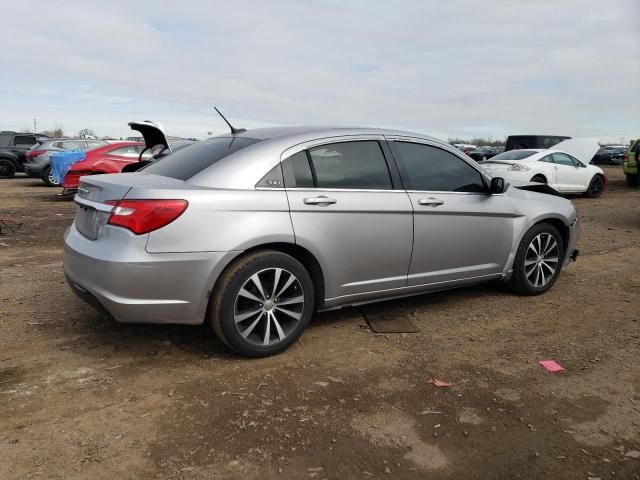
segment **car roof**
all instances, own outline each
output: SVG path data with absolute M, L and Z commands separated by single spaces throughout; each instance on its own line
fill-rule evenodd
M 257 142 L 221 159 L 188 180 L 191 184 L 213 188 L 253 188 L 263 175 L 279 164 L 283 155 L 292 155 L 312 142 L 331 143 L 334 138 L 338 141 L 361 141 L 371 137 L 391 137 L 399 139 L 423 140 L 461 156 L 461 152 L 451 145 L 439 139 L 421 134 L 391 129 L 359 127 L 331 126 L 296 126 L 292 127 L 277 127 L 254 129 L 232 134 L 227 134 L 205 140 L 205 142 L 215 141 L 224 138 L 240 138 L 251 139 Z
M 338 126 L 284 126 L 280 127 L 270 127 L 247 130 L 233 135 L 240 137 L 244 137 L 259 140 L 280 139 L 284 140 L 288 138 L 301 137 L 306 137 L 310 140 L 311 139 L 336 136 L 363 135 L 385 135 L 415 137 L 428 139 L 441 143 L 446 143 L 439 139 L 421 134 L 391 129 L 362 127 Z M 230 134 L 222 136 L 232 136 Z

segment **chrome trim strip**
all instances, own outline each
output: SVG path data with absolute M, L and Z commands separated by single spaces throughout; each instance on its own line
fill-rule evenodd
M 107 213 L 111 213 L 114 207 L 113 205 L 106 205 L 106 204 L 89 200 L 76 196 L 74 198 L 75 203 L 87 207 L 92 208 L 98 211 Z

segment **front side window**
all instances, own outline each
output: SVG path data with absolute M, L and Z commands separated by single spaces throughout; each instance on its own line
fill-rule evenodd
M 316 178 L 316 188 L 355 189 L 392 189 L 392 182 L 383 152 L 378 141 L 354 141 L 328 144 L 308 149 L 311 164 Z
M 437 147 L 421 144 L 395 141 L 394 145 L 399 157 L 399 164 L 405 187 L 410 190 L 431 191 L 469 192 L 485 192 L 486 188 L 481 173 L 453 154 Z
M 14 146 L 31 146 L 36 144 L 36 140 L 35 137 L 31 136 L 23 135 L 16 135 L 14 138 Z
M 553 157 L 554 163 L 561 165 L 571 166 L 575 166 L 575 165 L 572 159 L 569 155 L 562 153 L 553 153 Z

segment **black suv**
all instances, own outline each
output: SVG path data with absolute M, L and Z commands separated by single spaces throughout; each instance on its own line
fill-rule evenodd
M 16 172 L 20 172 L 24 171 L 24 164 L 26 160 L 26 154 L 31 148 L 34 145 L 40 141 L 51 138 L 45 135 L 33 133 L 19 133 L 11 131 L 2 131 L 0 134 L 0 179 L 12 178 Z

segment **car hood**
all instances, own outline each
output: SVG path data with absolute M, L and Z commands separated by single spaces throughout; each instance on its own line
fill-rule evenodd
M 146 120 L 142 122 L 131 122 L 128 124 L 131 128 L 133 130 L 140 132 L 144 139 L 146 149 L 151 148 L 157 145 L 162 145 L 171 152 L 168 140 L 160 123 L 159 123 Z
M 585 164 L 589 164 L 598 150 L 600 149 L 600 146 L 595 138 L 573 138 L 561 142 L 551 147 L 551 149 L 565 152 L 573 156 Z

